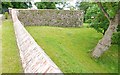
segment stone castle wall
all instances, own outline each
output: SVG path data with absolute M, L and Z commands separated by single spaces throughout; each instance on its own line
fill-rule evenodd
M 83 15 L 84 17 L 84 12 L 80 10 L 63 10 L 47 9 L 38 10 L 24 9 L 20 9 L 22 10 L 17 10 L 19 11 L 18 14 L 19 12 L 18 16 L 19 20 L 26 26 L 27 25 L 33 25 L 48 26 L 53 26 L 68 27 L 78 27 L 82 26 L 83 22 L 83 17 L 84 19 Z

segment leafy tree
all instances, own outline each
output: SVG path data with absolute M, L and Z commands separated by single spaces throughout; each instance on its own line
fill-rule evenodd
M 2 3 L 2 8 L 3 12 L 8 11 L 8 9 L 9 7 L 14 8 L 18 8 L 27 9 L 29 6 L 29 8 L 32 7 L 31 3 L 29 2 L 2 2 L 1 5 Z
M 36 5 L 38 9 L 56 9 L 55 3 L 53 2 L 38 2 L 34 4 Z
M 118 25 L 118 14 L 120 14 L 120 12 L 118 12 L 118 2 L 112 2 L 100 3 L 102 2 L 92 3 L 82 2 L 79 7 L 81 7 L 79 8 L 85 11 L 85 22 L 86 22 L 90 23 L 91 27 L 92 27 L 98 31 L 99 32 L 103 33 L 104 36 L 103 37 L 98 43 L 96 47 L 94 49 L 92 53 L 92 56 L 96 58 L 99 58 L 110 46 L 113 38 L 114 40 L 114 42 L 115 44 L 117 40 L 118 42 L 118 35 L 120 35 L 119 30 L 120 32 L 120 25 Z M 113 37 L 112 39 L 112 34 L 113 36 Z M 118 33 L 115 32 L 117 31 Z
M 2 2 L 1 5 L 2 3 L 2 8 L 7 8 L 12 7 L 14 6 L 10 3 L 12 2 Z
M 13 7 L 14 6 L 10 3 L 12 2 L 4 2 L 0 3 L 2 4 L 2 13 L 6 12 L 6 10 L 7 12 L 9 7 Z
M 80 10 L 83 10 L 86 17 L 87 9 L 90 8 L 93 4 L 94 3 L 85 2 L 81 2 L 79 6 L 78 6 Z M 86 21 L 90 18 L 85 17 L 84 20 L 84 22 L 88 22 Z
M 101 23 L 105 21 L 103 20 L 109 20 L 105 23 L 103 23 L 105 27 L 107 24 L 109 24 L 107 30 L 106 30 L 104 35 L 102 39 L 99 41 L 97 45 L 94 49 L 92 53 L 92 56 L 96 58 L 98 58 L 107 50 L 108 50 L 111 45 L 112 38 L 111 40 L 113 33 L 117 31 L 118 23 L 118 16 L 120 13 L 120 9 L 118 9 L 118 2 L 107 2 L 105 3 L 97 2 L 98 7 L 99 5 L 100 10 L 99 14 L 98 12 L 96 16 L 98 16 L 96 19 L 95 17 L 96 21 L 95 19 L 93 22 L 95 21 L 97 22 L 94 23 L 96 23 L 100 25 L 103 24 Z M 98 15 L 103 15 L 107 18 L 101 18 L 104 16 L 100 16 Z M 100 13 L 101 12 L 103 13 Z M 99 20 L 97 21 L 96 20 Z
M 85 11 L 85 16 L 84 21 L 88 23 L 90 23 L 91 27 L 92 27 L 98 31 L 99 32 L 103 34 L 104 36 L 106 29 L 107 31 L 108 25 L 109 27 L 109 22 L 106 17 L 105 17 L 100 9 L 96 3 L 82 2 L 81 2 L 79 7 L 80 9 Z M 119 3 L 114 3 L 113 1 L 112 3 L 108 2 L 110 3 L 105 4 L 107 3 L 102 3 L 105 10 L 107 10 L 107 11 L 111 18 L 113 18 L 113 17 L 115 14 L 114 10 L 115 11 L 116 11 L 118 4 Z M 108 9 L 111 8 L 113 9 Z
M 14 6 L 11 8 L 22 8 L 27 9 L 29 7 L 26 2 L 12 2 L 10 3 Z
M 17 8 L 24 8 L 24 9 L 29 7 L 26 2 L 2 2 L 2 8 L 10 8 L 8 7 Z
M 103 34 L 104 35 L 106 30 L 107 30 L 109 23 L 109 22 L 106 17 L 105 17 L 100 9 L 97 4 L 93 4 L 92 6 L 87 9 L 85 17 L 86 21 L 86 22 L 90 23 L 91 27 L 92 27 L 98 31 L 99 32 Z
M 93 3 L 85 2 L 81 2 L 79 6 L 77 6 L 81 9 L 79 10 L 84 10 L 86 14 L 87 9 L 92 6 Z

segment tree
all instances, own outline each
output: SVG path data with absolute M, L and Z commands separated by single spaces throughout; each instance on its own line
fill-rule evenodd
M 85 15 L 84 22 L 89 22 L 86 20 L 90 20 L 90 18 L 86 17 L 87 13 L 86 15 L 87 11 L 87 9 L 89 9 L 92 5 L 93 7 L 93 3 L 85 2 L 81 2 L 78 7 L 79 7 L 80 10 L 83 10 Z
M 1 5 L 2 3 L 2 8 L 7 8 L 12 7 L 14 6 L 10 3 L 12 2 L 2 2 Z
M 17 8 L 28 9 L 26 8 L 31 7 L 31 3 L 29 2 L 3 2 L 1 3 L 2 5 L 3 12 L 8 11 L 9 6 L 10 7 L 13 8 Z
M 17 8 L 22 9 L 20 8 L 24 9 L 27 9 L 29 7 L 26 2 L 11 2 L 11 3 L 13 7 L 11 8 Z
M 9 6 L 10 7 L 12 7 L 14 6 L 10 3 L 12 2 L 3 2 L 1 3 L 2 5 L 2 12 L 4 12 L 8 11 Z
M 85 18 L 85 22 L 90 23 L 90 27 L 94 28 L 94 29 L 98 31 L 96 32 L 99 32 L 103 34 L 104 35 L 106 30 L 107 30 L 109 23 L 109 22 L 106 17 L 105 17 L 100 9 L 97 4 L 91 4 L 93 5 L 86 10 Z
M 93 3 L 85 2 L 81 2 L 79 6 L 77 6 L 81 9 L 79 10 L 84 10 L 86 14 L 87 9 L 93 5 Z
M 97 4 L 102 12 L 109 22 L 109 25 L 103 37 L 98 43 L 96 47 L 94 49 L 92 53 L 92 57 L 97 58 L 99 58 L 107 49 L 108 51 L 108 47 L 109 48 L 111 44 L 111 40 L 113 33 L 117 31 L 118 21 L 118 16 L 120 13 L 120 8 L 118 11 L 118 2 L 113 2 L 105 3 L 97 2 Z
M 36 5 L 38 9 L 56 9 L 55 3 L 53 2 L 38 2 L 34 4 Z

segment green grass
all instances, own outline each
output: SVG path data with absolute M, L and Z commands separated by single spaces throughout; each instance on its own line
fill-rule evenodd
M 35 40 L 44 50 L 56 64 L 62 71 L 62 72 L 67 73 L 72 73 L 70 72 L 79 73 L 114 73 L 118 72 L 118 46 L 116 45 L 112 45 L 110 49 L 106 52 L 105 53 L 101 58 L 96 60 L 91 58 L 91 54 L 90 52 L 96 45 L 99 40 L 100 39 L 102 38 L 102 34 L 98 33 L 93 29 L 84 27 L 82 28 L 65 28 L 57 27 L 39 26 L 27 26 L 26 28 L 31 35 L 32 35 Z
M 2 56 L 2 25 L 0 25 L 0 75 L 2 72 L 2 58 L 1 60 Z M 1 20 L 1 19 L 0 18 L 0 20 Z
M 19 51 L 16 43 L 14 31 L 13 26 L 13 24 L 11 20 L 5 20 L 4 22 L 3 20 L 2 33 L 2 73 L 19 73 L 23 72 L 22 69 L 21 63 L 19 55 Z

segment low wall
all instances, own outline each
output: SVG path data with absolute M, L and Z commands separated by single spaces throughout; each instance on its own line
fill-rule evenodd
M 17 10 L 13 9 L 12 8 L 11 12 L 14 25 L 14 29 L 16 37 L 17 43 L 18 46 L 21 59 L 24 72 L 25 73 L 62 73 L 61 71 L 57 66 L 49 57 L 40 46 L 36 43 L 32 37 L 27 31 L 18 19 L 17 14 Z M 42 74 L 45 75 L 47 74 Z
M 34 25 L 47 26 L 45 25 L 49 26 L 53 26 L 68 27 L 78 27 L 82 26 L 83 22 L 84 14 L 84 12 L 79 10 L 71 10 L 73 11 L 69 10 L 62 10 L 48 9 L 44 10 L 46 9 L 41 10 L 43 9 L 39 10 L 23 9 L 17 11 L 19 11 L 19 13 L 18 17 L 21 22 L 25 24 L 23 25 Z

